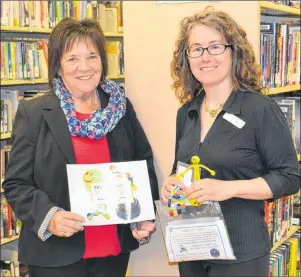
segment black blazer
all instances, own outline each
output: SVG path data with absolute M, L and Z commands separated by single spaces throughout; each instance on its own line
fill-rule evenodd
M 19 243 L 19 261 L 29 265 L 34 265 L 46 267 L 57 267 L 71 264 L 81 259 L 85 247 L 84 232 L 79 232 L 68 238 L 62 238 L 53 235 L 44 242 L 38 237 L 38 231 L 49 210 L 55 205 L 70 212 L 70 207 L 66 168 L 66 164 L 75 164 L 76 162 L 66 119 L 57 96 L 51 91 L 44 96 L 38 97 L 28 101 L 20 103 L 16 116 L 12 136 L 12 148 L 9 162 L 7 166 L 3 187 L 7 200 L 18 218 L 22 221 L 22 225 Z M 112 162 L 143 160 L 147 161 L 153 200 L 157 200 L 159 196 L 157 179 L 153 163 L 153 154 L 146 136 L 137 118 L 131 102 L 127 98 L 127 112 L 112 131 L 107 134 L 108 143 Z M 139 247 L 139 243 L 133 238 L 129 224 L 124 225 L 118 225 L 118 233 L 122 252 L 129 252 Z M 99 86 L 100 97 L 103 108 L 108 104 L 108 97 Z

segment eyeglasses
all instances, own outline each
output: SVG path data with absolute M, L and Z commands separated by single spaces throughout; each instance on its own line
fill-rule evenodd
M 233 51 L 233 47 L 232 45 L 218 44 L 213 44 L 205 48 L 198 46 L 193 46 L 187 49 L 186 52 L 189 57 L 194 58 L 200 57 L 204 52 L 206 50 L 211 55 L 222 55 L 229 46 Z

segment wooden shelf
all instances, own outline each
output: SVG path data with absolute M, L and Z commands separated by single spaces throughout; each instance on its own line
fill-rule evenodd
M 39 33 L 50 34 L 52 30 L 53 29 L 47 28 L 39 28 L 21 27 L 17 27 L 1 26 L 1 31 L 9 32 L 26 33 Z M 103 34 L 107 37 L 123 37 L 123 33 L 107 32 L 106 32 Z
M 284 5 L 274 3 L 267 1 L 260 1 L 260 8 L 262 9 L 266 9 L 271 10 L 278 11 L 286 13 L 293 15 L 300 15 L 300 9 Z
M 267 89 L 269 90 L 267 94 L 268 95 L 272 95 L 284 93 L 295 91 L 301 90 L 301 85 L 299 84 L 297 85 L 288 86 L 276 88 L 271 88 Z
M 11 32 L 28 33 L 46 33 L 46 34 L 50 33 L 52 29 L 46 28 L 39 28 L 21 27 L 15 27 L 5 26 L 1 26 L 1 31 Z
M 11 133 L 10 132 L 8 133 L 1 134 L 1 138 L 0 136 L 1 140 L 9 139 L 11 137 Z
M 300 229 L 300 226 L 292 226 L 286 237 L 282 239 L 278 242 L 274 244 L 273 249 L 272 247 L 271 252 L 273 252 L 275 250 L 282 244 L 287 240 L 295 233 Z
M 112 79 L 124 79 L 125 77 L 125 75 L 121 75 L 115 76 L 108 75 L 107 78 Z
M 34 80 L 1 80 L 1 85 L 3 86 L 14 85 L 18 85 L 35 84 L 41 84 L 48 83 L 48 80 L 46 79 L 36 79 Z
M 106 32 L 103 34 L 107 37 L 122 37 L 125 35 L 122 33 L 116 33 L 110 32 Z
M 3 245 L 10 242 L 17 240 L 19 237 L 20 236 L 14 236 L 10 238 L 1 238 L 1 245 Z

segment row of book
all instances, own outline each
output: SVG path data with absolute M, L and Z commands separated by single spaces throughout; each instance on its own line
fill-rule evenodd
M 289 277 L 293 277 L 300 276 L 300 231 L 298 231 L 274 251 L 270 254 L 270 264 L 269 277 L 280 276 Z
M 284 22 L 277 23 L 270 23 L 262 22 L 260 25 L 260 64 L 263 70 L 263 85 L 269 87 L 282 87 L 290 85 L 300 84 L 300 63 L 301 59 L 300 46 L 300 21 Z
M 43 79 L 47 79 L 48 75 L 48 70 L 47 66 L 48 62 L 48 46 L 47 40 L 39 40 L 35 41 L 1 41 L 1 80 L 20 80 Z
M 0 219 L 1 235 L 1 239 L 6 238 L 10 238 L 14 236 L 18 236 L 20 234 L 21 226 L 21 221 L 16 217 L 14 212 L 8 203 L 3 193 L 2 192 L 0 196 L 1 206 L 1 215 Z
M 48 79 L 48 40 L 38 40 L 36 41 L 1 41 L 0 55 L 1 57 L 1 80 L 23 80 Z M 124 74 L 124 58 L 123 43 L 120 41 L 106 41 L 108 62 L 108 76 L 118 76 Z
M 301 155 L 300 154 L 301 152 L 300 131 L 300 113 L 301 109 L 300 104 L 301 98 L 300 96 L 296 96 L 294 97 L 274 97 L 272 98 L 278 105 L 281 109 L 287 121 L 292 134 L 293 139 L 295 147 L 297 154 Z
M 282 239 L 286 237 L 292 225 L 293 211 L 293 197 L 286 196 L 279 199 L 273 202 L 265 202 L 265 220 L 267 224 L 271 243 L 273 245 L 278 242 Z
M 16 27 L 45 28 L 52 28 L 61 20 L 66 17 L 70 17 L 77 20 L 81 20 L 87 18 L 93 19 L 99 22 L 104 32 L 113 32 L 115 33 L 123 31 L 122 15 L 121 8 L 121 1 L 112 1 L 104 3 L 104 1 L 80 1 L 54 0 L 44 1 L 29 0 L 25 1 L 1 1 L 1 26 Z

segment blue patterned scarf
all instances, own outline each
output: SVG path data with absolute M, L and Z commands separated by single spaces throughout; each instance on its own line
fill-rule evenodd
M 87 120 L 79 121 L 76 117 L 75 107 L 71 96 L 64 84 L 61 78 L 54 78 L 53 83 L 54 91 L 60 100 L 60 105 L 66 117 L 69 128 L 70 134 L 72 136 L 83 137 L 87 137 L 93 139 L 100 139 L 105 136 L 108 132 L 112 131 L 121 118 L 125 115 L 126 109 L 126 98 L 123 89 L 116 83 L 109 79 L 105 79 L 100 85 L 104 92 L 110 94 L 109 102 L 106 108 L 101 108 L 93 112 Z

